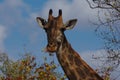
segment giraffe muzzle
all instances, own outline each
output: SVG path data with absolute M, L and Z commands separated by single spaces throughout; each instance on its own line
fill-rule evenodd
M 56 52 L 57 48 L 57 44 L 56 44 L 52 42 L 50 42 L 47 46 L 47 51 L 50 52 Z

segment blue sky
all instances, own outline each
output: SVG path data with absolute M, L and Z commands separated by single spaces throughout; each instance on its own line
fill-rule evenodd
M 74 0 L 51 0 L 18 0 L 0 0 L 0 51 L 3 52 L 7 53 L 11 58 L 16 59 L 22 54 L 24 54 L 25 50 L 29 52 L 30 52 L 36 56 L 41 56 L 43 55 L 41 51 L 46 45 L 47 44 L 46 37 L 44 30 L 41 29 L 38 25 L 35 18 L 38 16 L 40 16 L 46 19 L 47 19 L 48 15 L 48 12 L 50 8 L 54 10 L 53 11 L 54 16 L 57 16 L 59 8 L 60 10 L 61 8 L 63 12 L 63 16 L 64 22 L 65 22 L 70 19 L 77 18 L 78 20 L 77 24 L 74 29 L 65 32 L 65 33 L 68 40 L 72 45 L 74 49 L 82 55 L 82 53 L 86 53 L 90 51 L 94 52 L 100 50 L 101 50 L 103 44 L 101 39 L 96 36 L 94 30 L 96 27 L 89 22 L 89 20 L 94 21 L 92 22 L 97 21 L 97 11 L 95 10 L 90 9 L 86 1 Z
M 91 58 L 92 54 L 91 53 L 97 53 L 102 50 L 103 43 L 101 39 L 95 35 L 94 29 L 97 27 L 93 25 L 88 21 L 90 20 L 94 22 L 97 22 L 97 10 L 94 10 L 90 9 L 86 1 L 84 0 L 80 1 L 82 0 L 0 0 L 0 52 L 4 52 L 8 54 L 12 59 L 17 59 L 27 51 L 30 52 L 38 58 L 36 59 L 41 59 L 42 55 L 43 57 L 45 53 L 40 51 L 45 47 L 47 43 L 46 36 L 45 32 L 39 27 L 36 21 L 36 17 L 39 16 L 43 17 L 43 18 L 47 19 L 48 15 L 48 12 L 50 8 L 53 9 L 53 15 L 56 16 L 57 16 L 59 8 L 60 10 L 61 8 L 63 12 L 63 16 L 64 22 L 65 22 L 70 19 L 77 18 L 78 20 L 77 24 L 74 29 L 65 32 L 65 33 L 68 40 L 76 51 L 80 53 L 81 56 L 85 57 L 86 61 L 88 61 L 89 64 L 91 64 L 89 60 Z M 90 58 L 88 58 L 88 54 L 89 56 Z
M 94 31 L 96 27 L 91 23 L 90 22 L 90 21 L 94 22 L 98 22 L 97 19 L 97 10 L 90 9 L 86 1 L 87 0 L 0 0 L 0 52 L 4 52 L 8 54 L 13 60 L 15 60 L 21 57 L 26 51 L 31 53 L 36 57 L 38 61 L 42 61 L 44 56 L 49 55 L 46 53 L 42 52 L 42 50 L 46 45 L 47 44 L 46 35 L 43 29 L 40 28 L 36 21 L 36 17 L 38 17 L 39 16 L 45 18 L 46 20 L 48 16 L 48 12 L 50 8 L 53 9 L 53 15 L 56 16 L 58 15 L 58 10 L 61 9 L 62 9 L 63 14 L 63 18 L 64 22 L 65 22 L 70 19 L 76 18 L 79 20 L 74 28 L 74 29 L 65 32 L 65 33 L 68 40 L 71 44 L 73 48 L 77 51 L 86 62 L 94 68 L 96 68 L 101 64 L 97 64 L 100 63 L 92 60 L 92 55 L 94 54 L 100 57 L 101 53 L 104 53 L 103 46 L 103 41 L 98 37 Z M 52 59 L 56 60 L 56 56 L 52 57 L 48 57 L 48 61 L 52 60 Z
M 87 61 L 90 65 L 92 64 L 89 59 L 91 59 L 93 53 L 97 54 L 98 52 L 102 50 L 103 43 L 101 39 L 98 37 L 96 35 L 94 31 L 96 27 L 97 26 L 91 25 L 93 24 L 88 21 L 90 20 L 94 22 L 97 22 L 97 10 L 94 10 L 90 9 L 86 1 L 84 0 L 0 0 L 0 52 L 4 52 L 8 54 L 12 59 L 17 59 L 23 54 L 27 51 L 30 52 L 38 58 L 36 59 L 41 59 L 42 57 L 45 53 L 40 51 L 47 45 L 46 35 L 43 29 L 41 29 L 38 25 L 36 21 L 36 17 L 39 16 L 43 17 L 43 18 L 47 19 L 49 8 L 53 9 L 53 13 L 56 17 L 59 9 L 62 9 L 63 13 L 63 17 L 64 21 L 65 22 L 70 19 L 77 18 L 78 20 L 77 24 L 74 29 L 65 32 L 65 33 L 68 40 L 76 51 Z

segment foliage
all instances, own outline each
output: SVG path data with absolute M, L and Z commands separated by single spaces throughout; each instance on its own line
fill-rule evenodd
M 59 79 L 60 80 L 64 80 L 65 78 L 65 76 L 61 77 L 61 73 L 55 71 L 55 69 L 59 66 L 55 66 L 57 65 L 51 62 L 50 64 L 46 63 L 44 63 L 40 66 L 37 64 L 36 59 L 34 56 L 30 55 L 25 55 L 22 59 L 15 61 L 10 60 L 6 54 L 0 54 L 0 64 L 1 62 L 0 69 L 0 80 L 55 80 Z

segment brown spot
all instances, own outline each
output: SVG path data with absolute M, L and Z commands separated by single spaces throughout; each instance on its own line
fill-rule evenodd
M 73 57 L 75 57 L 71 54 L 68 55 L 68 59 L 72 64 L 74 59 Z
M 94 77 L 94 72 L 93 74 L 91 68 L 84 66 L 83 69 L 84 73 L 85 71 L 86 76 L 93 77 Z
M 81 66 L 83 64 L 81 60 L 80 61 L 79 57 L 74 57 L 74 61 L 76 65 L 77 66 Z
M 80 75 L 78 76 L 81 76 L 81 78 L 85 79 L 86 75 L 84 72 L 85 71 L 79 68 L 76 68 L 76 72 Z
M 96 79 L 90 78 L 87 80 L 98 80 Z
M 64 66 L 67 70 L 67 67 L 69 67 L 69 65 L 66 61 L 64 64 Z
M 70 70 L 70 74 L 68 78 L 70 79 L 68 80 L 77 80 L 77 76 L 75 75 L 74 71 Z
M 89 69 L 85 66 L 84 65 L 83 70 L 86 74 L 90 73 L 90 69 Z
M 66 62 L 62 59 L 60 59 L 60 62 L 62 63 Z

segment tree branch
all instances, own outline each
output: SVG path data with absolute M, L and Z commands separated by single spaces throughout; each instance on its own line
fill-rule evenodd
M 120 6 L 115 6 L 107 2 L 106 3 L 105 1 L 104 6 L 100 6 L 104 3 L 96 3 L 98 5 L 96 6 L 92 6 L 89 0 L 86 0 L 89 5 L 90 8 L 93 9 L 99 8 L 104 9 L 113 9 L 113 7 L 116 11 L 120 12 L 119 8 L 120 10 Z M 105 6 L 105 5 L 106 5 L 107 6 Z

